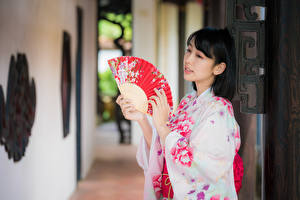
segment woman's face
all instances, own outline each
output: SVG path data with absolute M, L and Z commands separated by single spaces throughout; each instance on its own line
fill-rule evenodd
M 188 46 L 184 56 L 184 79 L 188 81 L 194 81 L 198 87 L 199 84 L 204 84 L 209 87 L 211 86 L 214 80 L 215 76 L 214 72 L 215 60 L 211 58 L 205 56 L 205 54 L 197 49 L 194 44 L 194 39 L 192 39 L 190 44 Z

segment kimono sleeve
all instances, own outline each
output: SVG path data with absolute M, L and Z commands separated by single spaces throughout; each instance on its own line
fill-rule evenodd
M 196 180 L 202 180 L 201 183 L 217 183 L 219 179 L 229 172 L 232 167 L 235 154 L 235 142 L 233 133 L 234 131 L 233 118 L 227 113 L 222 113 L 219 111 L 215 111 L 208 117 L 200 122 L 193 128 L 191 136 L 189 139 L 184 137 L 176 131 L 171 132 L 167 137 L 165 143 L 165 155 L 171 182 L 173 178 L 172 187 L 174 181 L 174 190 L 176 193 L 176 186 L 181 182 L 185 184 L 195 185 Z M 184 177 L 180 181 L 180 176 Z
M 139 145 L 138 146 L 136 157 L 138 163 L 141 168 L 145 171 L 147 171 L 149 164 L 149 154 L 150 152 L 147 145 L 144 137 L 142 136 L 141 136 Z
M 139 165 L 144 171 L 145 178 L 144 189 L 144 200 L 151 200 L 158 199 L 160 195 L 161 188 L 160 187 L 161 175 L 163 164 L 163 156 L 162 149 L 159 136 L 158 135 L 155 128 L 153 127 L 152 141 L 151 144 L 150 151 L 149 149 L 144 138 L 145 137 L 141 137 L 141 141 L 138 147 L 137 156 L 136 154 L 137 161 Z
M 138 147 L 136 157 L 137 161 L 139 165 L 144 171 L 145 175 L 150 167 L 151 169 L 156 168 L 157 168 L 156 164 L 157 165 L 161 168 L 162 159 L 163 159 L 161 143 L 160 144 L 160 139 L 154 126 L 150 123 L 150 124 L 152 128 L 152 136 L 150 150 L 143 135 L 141 138 Z

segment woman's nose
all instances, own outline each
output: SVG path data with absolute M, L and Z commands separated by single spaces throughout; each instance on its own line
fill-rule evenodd
M 186 54 L 185 58 L 185 62 L 189 64 L 193 63 L 192 62 L 192 58 L 191 54 Z

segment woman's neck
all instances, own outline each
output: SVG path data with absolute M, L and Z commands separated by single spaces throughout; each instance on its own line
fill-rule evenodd
M 211 88 L 212 85 L 214 81 L 215 77 L 213 76 L 205 80 L 201 80 L 200 82 L 200 80 L 195 82 L 197 90 L 197 96 L 199 96 L 208 89 Z
M 198 84 L 196 83 L 197 92 L 197 96 L 199 96 L 204 92 L 211 87 L 211 84 L 206 84 L 208 85 L 204 84 L 206 85 L 202 84 Z

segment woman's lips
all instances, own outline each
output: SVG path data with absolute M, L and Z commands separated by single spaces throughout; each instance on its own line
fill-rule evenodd
M 185 66 L 184 69 L 184 73 L 189 74 L 193 72 L 192 70 Z

